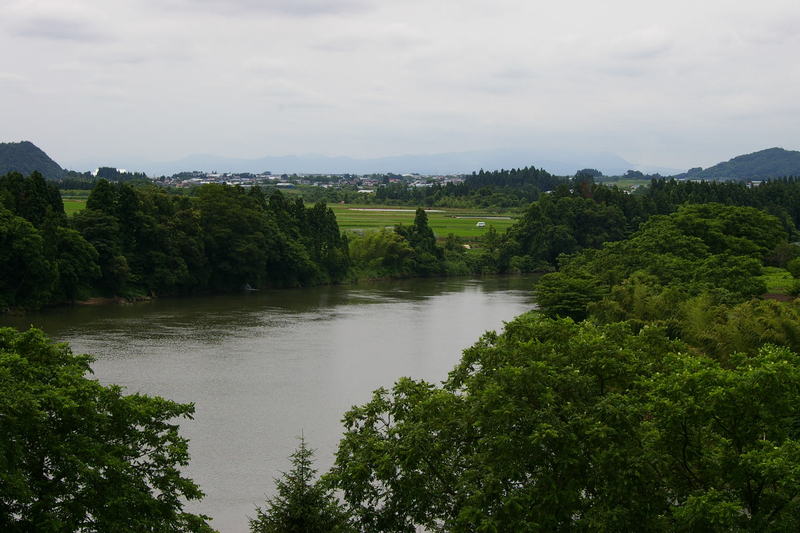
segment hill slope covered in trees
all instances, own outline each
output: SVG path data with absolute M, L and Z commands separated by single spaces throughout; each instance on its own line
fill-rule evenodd
M 65 171 L 43 151 L 35 145 L 29 141 L 21 141 L 23 142 L 0 143 L 0 175 L 6 174 L 14 171 L 24 175 L 29 175 L 36 171 L 40 173 L 47 179 L 59 179 L 65 175 Z
M 739 156 L 705 169 L 699 168 L 691 169 L 687 173 L 677 176 L 693 179 L 745 179 L 774 178 L 800 175 L 800 151 L 793 151 L 775 147 Z

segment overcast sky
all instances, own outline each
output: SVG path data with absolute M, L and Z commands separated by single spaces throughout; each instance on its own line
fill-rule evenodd
M 0 141 L 31 140 L 68 168 L 91 158 L 173 160 L 195 152 L 237 157 L 314 153 L 360 157 L 505 148 L 567 149 L 615 153 L 634 163 L 674 167 L 707 166 L 739 154 L 774 146 L 800 150 L 800 3 L 796 0 L 674 0 L 655 3 L 641 0 L 572 1 L 495 0 L 0 0 Z

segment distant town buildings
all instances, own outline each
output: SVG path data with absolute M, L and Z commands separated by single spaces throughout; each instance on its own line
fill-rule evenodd
M 464 182 L 465 176 L 461 175 L 448 175 L 426 176 L 415 174 L 358 175 L 350 174 L 284 174 L 278 175 L 267 172 L 257 174 L 249 173 L 227 173 L 192 171 L 179 173 L 171 176 L 163 176 L 154 180 L 161 184 L 178 187 L 190 187 L 213 183 L 235 185 L 246 187 L 258 185 L 286 188 L 301 186 L 315 186 L 325 188 L 334 188 L 346 186 L 357 187 L 358 193 L 371 193 L 380 186 L 395 183 L 401 183 L 414 187 L 428 187 L 434 184 L 459 183 Z

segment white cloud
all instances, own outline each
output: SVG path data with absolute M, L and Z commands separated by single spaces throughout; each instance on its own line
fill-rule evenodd
M 12 30 L 15 35 L 25 38 L 38 38 L 59 41 L 69 41 L 91 43 L 95 43 L 110 40 L 111 36 L 95 25 L 85 20 L 53 16 L 39 16 L 29 18 L 22 21 Z
M 27 81 L 26 77 L 22 75 L 10 72 L 0 72 L 0 81 L 4 82 L 21 83 Z
M 790 145 L 800 134 L 800 123 L 794 90 L 800 83 L 800 67 L 796 60 L 800 7 L 786 0 L 764 0 L 757 5 L 714 0 L 699 3 L 682 0 L 658 4 L 619 0 L 600 3 L 578 0 L 563 5 L 519 0 L 462 0 L 382 2 L 371 0 L 114 0 L 10 0 L 0 7 L 0 47 L 11 52 L 0 56 L 0 106 L 4 134 L 15 139 L 17 131 L 75 160 L 101 152 L 157 160 L 201 152 L 253 157 L 277 153 L 317 153 L 372 156 L 420 151 L 436 152 L 548 143 L 577 150 L 610 151 L 637 162 L 681 167 L 732 156 L 741 146 Z M 95 124 L 113 114 L 114 136 Z
M 349 14 L 369 9 L 369 3 L 365 0 L 159 0 L 160 7 L 182 12 L 189 10 L 203 10 L 218 14 L 247 17 L 264 14 L 274 14 L 301 17 L 308 17 Z
M 644 61 L 650 61 L 663 56 L 668 53 L 673 46 L 672 38 L 671 40 L 666 31 L 658 27 L 648 27 L 633 31 L 616 39 L 612 43 L 612 54 L 620 58 L 625 59 Z

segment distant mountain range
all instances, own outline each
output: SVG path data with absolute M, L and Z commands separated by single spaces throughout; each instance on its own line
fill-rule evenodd
M 0 143 L 0 175 L 4 175 L 10 172 L 15 171 L 27 176 L 35 171 L 39 171 L 46 179 L 58 179 L 64 176 L 65 171 L 43 151 L 32 143 L 28 141 L 21 142 Z
M 251 172 L 256 173 L 269 171 L 275 174 L 288 173 L 348 173 L 359 174 L 382 173 L 464 174 L 483 169 L 517 168 L 531 166 L 544 169 L 556 175 L 573 175 L 578 170 L 585 168 L 597 168 L 607 175 L 620 174 L 636 166 L 616 155 L 604 153 L 550 152 L 514 149 L 504 149 L 432 154 L 403 155 L 374 158 L 360 158 L 313 155 L 268 156 L 255 159 L 231 158 L 200 154 L 169 162 L 119 161 L 118 165 L 130 169 L 143 170 L 150 176 L 169 175 L 183 171 Z M 94 162 L 85 162 L 86 168 L 99 166 Z
M 737 180 L 748 179 L 763 179 L 790 176 L 800 176 L 800 151 L 792 151 L 775 147 L 735 157 L 726 162 L 719 163 L 711 167 L 704 169 L 698 167 L 676 176 L 680 178 L 709 180 L 714 179 L 733 179 Z
M 168 175 L 183 171 L 253 172 L 292 173 L 348 173 L 361 174 L 378 173 L 465 174 L 482 169 L 489 170 L 517 168 L 532 166 L 542 168 L 556 175 L 574 175 L 576 171 L 585 168 L 595 168 L 607 175 L 620 175 L 631 169 L 690 179 L 762 179 L 789 176 L 800 176 L 800 151 L 772 148 L 740 156 L 705 169 L 695 168 L 680 174 L 674 169 L 636 166 L 614 154 L 563 152 L 538 152 L 527 150 L 492 150 L 437 154 L 396 156 L 366 159 L 312 155 L 265 157 L 254 159 L 227 158 L 209 155 L 195 155 L 167 163 L 150 163 L 130 161 L 100 161 L 84 167 L 93 169 L 102 166 L 116 166 L 144 172 L 151 176 Z M 65 171 L 44 152 L 29 141 L 0 143 L 0 176 L 14 170 L 26 175 L 38 170 L 49 180 L 64 177 Z

